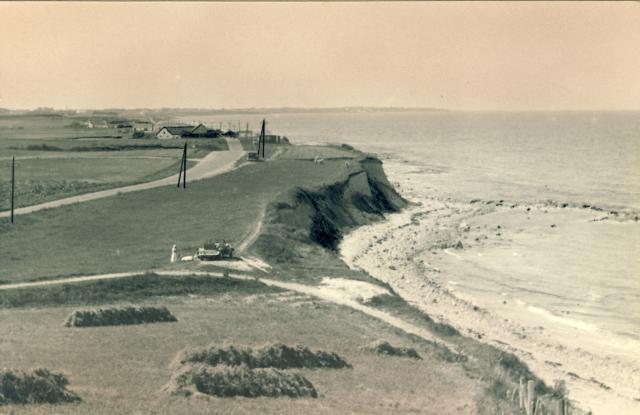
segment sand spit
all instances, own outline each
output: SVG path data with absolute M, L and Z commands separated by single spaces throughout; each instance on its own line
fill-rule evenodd
M 502 247 L 512 243 L 520 229 L 513 230 L 507 225 L 511 212 L 528 217 L 529 227 L 552 230 L 566 223 L 568 215 L 587 221 L 603 214 L 588 207 L 551 206 L 545 203 L 537 205 L 506 204 L 502 201 L 484 201 L 456 202 L 448 200 L 422 199 L 422 205 L 413 206 L 398 214 L 390 215 L 387 221 L 360 228 L 348 235 L 340 246 L 346 264 L 363 269 L 376 278 L 388 284 L 405 299 L 434 318 L 452 325 L 462 332 L 514 353 L 521 358 L 540 376 L 551 385 L 556 380 L 566 380 L 571 396 L 582 407 L 604 414 L 610 413 L 625 414 L 640 413 L 640 365 L 631 355 L 603 356 L 597 352 L 601 344 L 594 340 L 590 345 L 589 328 L 579 327 L 579 321 L 561 317 L 560 325 L 555 330 L 569 329 L 578 332 L 574 342 L 560 341 L 549 323 L 556 323 L 539 315 L 542 311 L 533 309 L 520 299 L 505 300 L 501 310 L 488 309 L 475 304 L 456 290 L 457 275 L 464 275 L 478 265 L 465 259 L 472 253 L 477 256 L 490 247 Z M 507 318 L 515 313 L 525 318 L 516 319 Z M 635 220 L 625 214 L 625 220 Z

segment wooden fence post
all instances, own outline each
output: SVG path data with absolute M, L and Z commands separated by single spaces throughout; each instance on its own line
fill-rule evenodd
M 555 415 L 569 415 L 569 405 L 568 401 L 564 398 L 561 398 L 554 401 L 555 403 Z
M 519 385 L 519 408 L 524 410 L 525 406 L 525 400 L 526 400 L 524 384 L 524 378 L 520 376 Z
M 535 383 L 532 379 L 527 382 L 527 400 L 526 404 L 527 412 L 528 415 L 533 415 L 534 406 L 536 397 L 535 396 Z
M 535 403 L 534 415 L 538 415 L 540 414 L 542 415 L 543 413 L 542 403 L 540 399 L 537 399 Z

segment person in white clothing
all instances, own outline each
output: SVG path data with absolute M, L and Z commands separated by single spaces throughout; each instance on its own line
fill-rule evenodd
M 171 257 L 170 261 L 173 263 L 177 261 L 177 246 L 174 244 L 172 247 Z

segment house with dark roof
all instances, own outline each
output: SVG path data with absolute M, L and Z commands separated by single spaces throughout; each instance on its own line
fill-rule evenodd
M 196 138 L 211 138 L 218 137 L 222 134 L 220 131 L 207 128 L 204 124 L 200 124 L 194 127 L 192 126 L 166 126 L 160 129 L 156 135 L 157 139 Z
M 202 137 L 206 136 L 209 130 L 208 128 L 201 123 L 192 129 L 190 133 L 193 136 Z
M 194 127 L 192 126 L 165 126 L 160 129 L 156 135 L 157 139 L 179 139 L 185 136 L 190 135 Z

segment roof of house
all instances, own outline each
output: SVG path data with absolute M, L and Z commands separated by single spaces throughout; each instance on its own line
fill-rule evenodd
M 165 126 L 158 132 L 160 132 L 165 129 L 171 134 L 174 135 L 183 135 L 183 134 L 191 132 L 194 128 L 191 126 Z
M 195 131 L 195 130 L 200 128 L 201 127 L 202 127 L 208 130 L 208 128 L 203 124 L 201 123 L 197 125 L 198 126 L 193 127 L 191 131 Z

